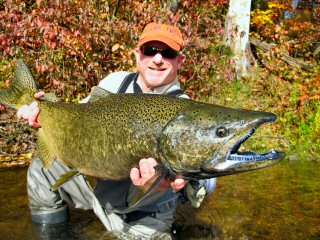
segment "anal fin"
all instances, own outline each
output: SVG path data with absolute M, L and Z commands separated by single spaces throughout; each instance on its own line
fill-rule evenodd
M 52 186 L 51 190 L 54 191 L 61 187 L 64 184 L 73 178 L 79 175 L 80 174 L 78 170 L 73 170 L 69 171 L 62 175 L 61 176 L 56 183 Z

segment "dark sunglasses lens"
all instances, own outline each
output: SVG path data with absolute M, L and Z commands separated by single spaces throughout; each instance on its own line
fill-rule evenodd
M 158 50 L 157 48 L 151 47 L 142 47 L 141 50 L 144 55 L 149 56 L 153 56 L 157 54 Z
M 144 55 L 149 56 L 155 56 L 159 51 L 164 58 L 173 59 L 178 55 L 178 52 L 170 48 L 164 49 L 158 49 L 154 47 L 148 46 L 143 46 L 145 47 L 141 47 L 141 51 Z
M 163 49 L 161 52 L 161 54 L 164 58 L 173 59 L 177 56 L 178 52 L 170 48 L 166 48 L 168 49 Z

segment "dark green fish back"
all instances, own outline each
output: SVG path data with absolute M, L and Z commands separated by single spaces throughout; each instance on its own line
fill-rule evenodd
M 11 86 L 7 89 L 0 91 L 0 103 L 8 107 L 13 109 L 17 109 L 25 104 L 30 104 L 34 99 L 33 95 L 37 92 L 37 87 L 33 77 L 27 66 L 26 66 L 22 60 L 18 60 L 16 69 L 15 74 L 12 80 Z
M 115 122 L 122 122 L 126 124 L 128 120 L 130 121 L 139 121 L 145 125 L 149 125 L 157 121 L 162 120 L 166 122 L 176 116 L 177 113 L 181 112 L 181 110 L 189 106 L 189 102 L 184 99 L 180 99 L 175 97 L 170 98 L 161 96 L 162 95 L 157 96 L 145 94 L 119 94 L 115 95 L 110 95 L 108 98 L 108 105 L 110 106 L 109 110 L 111 114 L 104 116 Z M 98 101 L 103 105 L 106 104 L 103 99 L 102 101 Z M 130 114 L 132 118 L 128 119 L 128 114 Z

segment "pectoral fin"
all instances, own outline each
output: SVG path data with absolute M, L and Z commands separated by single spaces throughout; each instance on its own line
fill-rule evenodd
M 72 170 L 62 175 L 58 180 L 52 187 L 51 190 L 54 191 L 56 190 L 68 181 L 77 176 L 80 174 L 79 171 L 75 170 Z
M 155 174 L 149 179 L 137 193 L 133 198 L 133 200 L 131 201 L 127 210 L 133 209 L 134 208 L 151 194 L 157 187 L 164 178 L 168 175 L 169 171 L 170 170 L 166 167 L 162 165 L 158 165 L 155 167 L 156 171 Z

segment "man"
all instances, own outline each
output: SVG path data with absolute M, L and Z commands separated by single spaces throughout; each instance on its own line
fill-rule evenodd
M 68 218 L 68 212 L 67 203 L 72 204 L 77 208 L 92 209 L 110 232 L 125 232 L 141 238 L 153 238 L 169 231 L 173 222 L 173 215 L 178 202 L 189 200 L 193 206 L 199 207 L 205 195 L 215 189 L 215 179 L 211 179 L 188 183 L 184 179 L 178 178 L 172 181 L 166 179 L 161 182 L 156 190 L 133 209 L 127 207 L 134 195 L 146 182 L 151 177 L 155 174 L 156 160 L 151 157 L 139 160 L 139 168 L 130 169 L 130 179 L 125 181 L 118 181 L 98 180 L 93 190 L 84 176 L 79 176 L 63 185 L 58 191 L 53 192 L 49 189 L 63 173 L 70 169 L 56 160 L 50 168 L 46 170 L 39 159 L 34 159 L 29 167 L 28 176 L 28 191 L 32 221 L 43 224 L 49 224 L 65 222 Z M 113 93 L 142 93 L 165 94 L 188 98 L 180 89 L 177 74 L 185 60 L 185 56 L 180 53 L 183 46 L 182 36 L 178 28 L 164 24 L 150 23 L 144 29 L 135 52 L 138 73 L 118 72 L 111 74 L 100 82 L 99 86 Z M 36 120 L 40 110 L 35 102 L 28 106 L 23 106 L 18 112 L 18 117 L 28 120 L 30 125 L 36 128 L 41 127 Z M 45 93 L 37 93 L 34 98 L 38 98 Z M 89 95 L 83 102 L 91 101 Z

